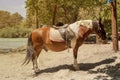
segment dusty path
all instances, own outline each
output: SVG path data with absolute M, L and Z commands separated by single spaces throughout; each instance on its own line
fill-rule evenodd
M 79 48 L 78 61 L 80 68 L 80 70 L 78 71 L 74 71 L 72 67 L 73 59 L 72 49 L 69 54 L 67 51 L 67 50 L 60 52 L 54 52 L 50 51 L 46 53 L 47 52 L 42 51 L 39 58 L 39 66 L 41 70 L 40 74 L 36 75 L 34 75 L 32 68 L 32 63 L 29 64 L 25 66 L 21 66 L 21 64 L 25 56 L 25 52 L 8 53 L 4 54 L 0 53 L 0 80 L 120 80 L 120 52 L 114 53 L 111 48 L 112 44 L 111 43 L 109 44 L 102 45 L 92 44 L 84 44 Z

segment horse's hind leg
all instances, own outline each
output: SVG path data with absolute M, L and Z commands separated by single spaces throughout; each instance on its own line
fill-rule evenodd
M 42 49 L 42 45 L 38 43 L 39 44 L 35 44 L 34 47 L 34 54 L 32 56 L 33 68 L 35 73 L 38 73 L 40 70 L 38 67 L 37 59 Z

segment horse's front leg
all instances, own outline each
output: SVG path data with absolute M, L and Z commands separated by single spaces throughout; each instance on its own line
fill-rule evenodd
M 77 54 L 78 48 L 74 48 L 73 52 L 74 60 L 73 66 L 75 70 L 79 70 L 79 67 L 77 61 Z
M 76 44 L 73 50 L 74 61 L 73 66 L 75 70 L 79 70 L 79 66 L 77 62 L 77 55 L 79 47 L 80 46 L 82 45 L 83 41 L 83 39 L 80 39 L 80 38 L 76 40 Z

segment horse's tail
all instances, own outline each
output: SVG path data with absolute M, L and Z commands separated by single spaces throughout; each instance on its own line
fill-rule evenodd
M 31 59 L 32 61 L 32 56 L 34 51 L 33 47 L 32 38 L 32 34 L 30 34 L 30 36 L 28 38 L 27 51 L 27 53 L 24 61 L 22 65 L 26 64 L 27 65 L 30 61 Z

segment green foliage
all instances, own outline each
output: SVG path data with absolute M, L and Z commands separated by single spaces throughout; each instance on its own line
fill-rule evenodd
M 107 5 L 106 0 L 71 0 L 73 1 L 69 0 L 48 0 L 50 1 L 46 0 L 27 0 L 26 3 L 27 16 L 26 21 L 26 25 L 31 26 L 35 26 L 36 22 L 36 11 L 38 11 L 38 12 L 37 16 L 39 20 L 38 24 L 40 25 L 41 24 L 45 24 L 50 25 L 52 24 L 52 20 L 54 16 L 55 18 L 55 23 L 59 22 L 68 23 L 72 23 L 78 20 L 83 19 L 99 19 L 97 18 L 102 17 L 103 22 L 104 20 L 105 27 L 107 32 L 111 32 L 111 9 L 110 4 L 108 4 Z M 117 11 L 118 13 L 118 17 L 120 20 L 120 7 L 119 2 L 120 2 L 119 0 L 117 1 L 118 5 L 117 7 L 118 11 Z M 54 11 L 55 5 L 57 6 L 56 15 L 54 15 Z M 118 27 L 120 23 L 118 20 Z
M 51 25 L 53 17 L 55 16 L 53 15 L 54 9 L 54 5 L 57 5 L 56 18 L 56 23 L 60 21 L 66 23 L 71 23 L 76 21 L 77 20 L 78 12 L 80 6 L 79 6 L 82 2 L 82 0 L 81 1 L 77 0 L 72 0 L 74 1 L 68 0 L 48 0 L 50 1 L 46 0 L 36 0 L 38 1 L 31 0 L 27 0 L 26 2 L 27 18 L 27 22 L 31 24 L 31 25 L 34 24 L 35 24 L 36 10 L 38 11 L 38 15 L 37 16 L 39 19 L 39 25 L 42 24 L 46 24 Z M 32 24 L 30 23 L 31 21 L 32 23 Z
M 46 0 L 27 0 L 26 2 L 27 18 L 27 24 L 34 25 L 32 24 L 36 24 L 35 20 L 36 16 L 36 11 L 38 11 L 38 15 L 37 16 L 39 20 L 39 25 L 42 24 L 46 24 L 51 25 L 53 17 L 57 17 L 55 19 L 56 24 L 57 22 L 72 23 L 76 21 L 76 20 L 83 19 L 94 19 L 99 18 L 100 14 L 99 13 L 101 12 L 100 8 L 104 6 L 101 6 L 105 4 L 105 0 L 71 0 L 73 1 L 69 0 L 48 0 L 50 1 Z M 53 14 L 54 10 L 55 5 L 57 6 L 56 15 L 56 16 Z
M 5 28 L 3 27 L 9 26 L 10 20 L 10 13 L 6 11 L 1 11 L 0 9 L 0 28 Z
M 0 21 L 0 37 L 9 38 L 25 37 L 27 37 L 27 35 L 30 31 L 31 30 L 25 27 L 26 25 L 25 26 L 25 21 L 23 21 L 23 18 L 20 14 L 16 12 L 17 13 L 10 14 L 10 12 L 6 11 L 1 11 L 0 9 L 0 18 L 1 16 Z
M 13 26 L 20 25 L 21 21 L 22 23 L 23 18 L 19 13 L 15 13 L 11 14 L 9 13 L 11 12 L 5 11 L 0 10 L 0 28 L 11 27 Z
M 7 38 L 17 38 L 24 37 L 28 37 L 28 33 L 32 31 L 31 30 L 30 28 L 27 28 L 19 26 L 15 26 L 13 27 L 9 27 L 1 29 L 0 30 L 0 37 Z
M 22 23 L 23 18 L 20 14 L 16 12 L 17 13 L 12 14 L 10 19 L 11 23 L 10 22 L 11 26 L 20 25 L 21 21 Z

